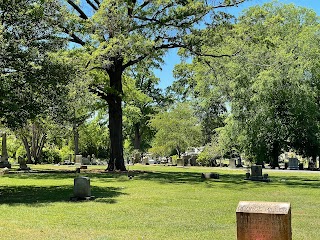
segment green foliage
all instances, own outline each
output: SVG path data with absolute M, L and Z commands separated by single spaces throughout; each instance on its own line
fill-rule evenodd
M 304 8 L 272 2 L 261 6 L 253 7 L 244 12 L 237 22 L 223 24 L 226 28 L 209 26 L 204 32 L 204 44 L 202 48 L 206 50 L 208 54 L 195 58 L 192 64 L 184 64 L 176 68 L 176 73 L 179 77 L 174 86 L 180 93 L 187 89 L 187 97 L 191 96 L 197 99 L 205 99 L 207 108 L 211 105 L 217 112 L 223 113 L 223 106 L 229 115 L 222 124 L 218 124 L 212 133 L 217 134 L 222 152 L 227 152 L 235 148 L 244 153 L 250 159 L 259 163 L 270 162 L 273 167 L 278 166 L 278 157 L 281 152 L 291 148 L 307 156 L 314 156 L 319 154 L 320 147 L 319 136 L 319 90 L 317 82 L 319 82 L 318 65 L 320 54 L 318 45 L 319 41 L 319 19 L 313 11 Z M 213 58 L 209 55 L 227 56 L 219 58 Z
M 88 57 L 86 67 L 87 71 L 101 72 L 109 77 L 93 84 L 91 90 L 109 104 L 109 119 L 111 148 L 111 154 L 108 169 L 112 170 L 116 169 L 125 170 L 123 155 L 122 108 L 124 74 L 129 68 L 143 62 L 147 67 L 151 63 L 155 66 L 161 62 L 168 49 L 181 47 L 193 52 L 193 48 L 199 43 L 198 37 L 202 34 L 195 30 L 210 13 L 215 13 L 217 9 L 244 2 L 244 0 L 224 1 L 217 1 L 212 4 L 205 0 L 193 1 L 146 1 L 106 0 L 102 1 L 85 1 L 88 3 L 79 4 L 72 1 L 66 1 L 67 6 L 60 10 L 65 19 L 63 26 L 64 32 L 68 34 L 68 40 L 81 45 L 86 52 Z M 135 124 L 137 129 L 141 130 L 141 125 L 145 126 L 146 120 Z M 132 120 L 136 120 L 140 110 L 134 108 L 130 108 L 137 116 Z M 91 8 L 92 12 L 88 14 L 87 8 Z M 137 143 L 134 148 L 141 148 Z M 138 107 L 143 114 L 142 109 Z
M 103 120 L 104 115 L 98 115 L 93 119 L 91 119 L 86 122 L 80 127 L 79 132 L 80 136 L 79 147 L 81 154 L 84 156 L 95 154 L 96 157 L 107 158 L 109 154 L 109 133 L 108 129 Z
M 73 150 L 69 147 L 71 146 L 65 145 L 60 149 L 59 150 L 59 155 L 61 160 L 69 160 L 70 153 L 71 154 L 73 154 Z
M 154 63 L 149 63 L 147 65 L 140 63 L 130 69 L 124 79 L 124 97 L 125 103 L 123 111 L 124 113 L 124 131 L 128 138 L 131 142 L 132 148 L 137 149 L 142 152 L 146 152 L 147 149 L 151 147 L 150 144 L 153 138 L 154 132 L 148 124 L 148 122 L 152 116 L 159 112 L 160 108 L 165 106 L 169 101 L 169 99 L 163 95 L 162 90 L 156 87 L 159 81 L 152 72 Z
M 16 151 L 16 160 L 19 156 L 23 157 L 26 156 L 26 151 L 23 145 L 20 145 Z
M 9 156 L 13 158 L 17 158 L 17 154 L 18 150 L 22 144 L 20 140 L 16 138 L 17 137 L 13 134 L 7 134 L 7 148 L 8 156 Z M 2 138 L 1 141 L 2 143 Z
M 68 81 L 69 66 L 54 58 L 49 53 L 60 49 L 64 46 L 63 41 L 58 37 L 56 22 L 59 22 L 59 15 L 57 11 L 58 6 L 56 1 L 44 1 L 32 0 L 32 1 L 20 0 L 11 2 L 5 1 L 0 2 L 1 21 L 0 30 L 0 49 L 1 53 L 0 72 L 0 94 L 1 98 L 0 105 L 0 117 L 1 121 L 11 128 L 18 128 L 29 119 L 33 119 L 38 114 L 45 111 L 55 112 L 61 101 L 60 94 L 64 88 L 64 84 Z
M 150 121 L 150 126 L 154 128 L 156 131 L 153 142 L 151 151 L 161 154 L 170 155 L 171 150 L 176 150 L 179 156 L 183 152 L 189 147 L 194 146 L 198 146 L 201 142 L 201 130 L 198 119 L 194 115 L 193 109 L 191 107 L 188 103 L 180 103 L 173 108 L 155 115 Z
M 43 151 L 42 157 L 42 161 L 48 163 L 52 163 L 56 164 L 60 163 L 62 159 L 59 153 L 59 150 L 54 148 L 44 148 Z

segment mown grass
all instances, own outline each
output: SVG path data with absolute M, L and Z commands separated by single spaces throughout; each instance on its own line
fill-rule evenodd
M 134 171 L 134 176 L 131 181 L 125 173 L 104 173 L 105 166 L 89 166 L 89 171 L 79 174 L 90 177 L 92 194 L 97 198 L 93 201 L 73 202 L 69 201 L 73 191 L 73 179 L 77 176 L 74 172 L 74 166 L 30 166 L 39 173 L 14 173 L 0 176 L 0 239 L 71 239 L 170 239 L 210 239 L 225 240 L 236 239 L 236 215 L 235 211 L 239 201 L 271 201 L 290 202 L 292 206 L 292 227 L 294 240 L 312 240 L 319 239 L 318 235 L 320 208 L 320 172 L 295 172 L 273 171 L 269 173 L 272 183 L 244 181 L 245 170 L 230 170 L 226 168 L 209 168 L 193 167 L 187 168 L 156 166 L 130 166 L 130 171 Z M 220 174 L 220 179 L 214 180 L 201 180 L 201 172 L 215 172 Z

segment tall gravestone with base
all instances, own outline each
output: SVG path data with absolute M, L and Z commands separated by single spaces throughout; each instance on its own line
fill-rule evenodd
M 232 159 L 229 159 L 229 168 L 236 168 L 236 161 L 233 157 Z
M 245 180 L 260 181 L 268 182 L 271 180 L 268 178 L 268 174 L 263 174 L 262 176 L 262 166 L 260 165 L 255 165 L 251 166 L 251 174 L 249 173 L 246 174 L 246 176 Z
M 291 217 L 291 208 L 290 203 L 276 202 L 251 202 L 241 201 L 238 205 L 236 212 L 237 226 L 237 240 L 292 240 Z
M 82 162 L 82 155 L 75 155 L 75 163 L 80 164 L 81 166 Z
M 2 150 L 1 154 L 2 153 L 0 161 L 0 168 L 11 168 L 11 165 L 8 160 L 7 145 L 6 134 L 4 131 L 2 134 Z
M 23 157 L 19 156 L 18 158 L 19 168 L 18 170 L 26 171 L 31 170 L 30 167 L 27 166 L 26 161 Z

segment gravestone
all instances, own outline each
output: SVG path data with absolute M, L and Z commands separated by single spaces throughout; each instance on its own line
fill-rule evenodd
M 148 157 L 143 157 L 142 160 L 142 164 L 147 165 L 149 165 L 149 162 Z
M 90 182 L 90 178 L 86 177 L 78 177 L 74 179 L 74 185 L 73 194 L 74 194 L 71 200 L 89 200 L 94 198 L 91 194 Z
M 197 164 L 197 160 L 196 162 L 197 158 L 196 156 L 192 156 L 189 161 L 190 161 L 190 165 L 192 166 L 196 166 Z
M 92 154 L 91 163 L 93 165 L 97 165 L 97 162 L 94 154 Z
M 201 176 L 201 178 L 208 179 L 219 179 L 219 174 L 215 173 L 202 173 Z
M 288 167 L 289 170 L 299 170 L 299 160 L 296 158 L 289 158 Z
M 4 131 L 2 134 L 2 148 L 0 162 L 0 168 L 11 168 L 11 165 L 8 160 L 7 145 L 6 134 Z
M 30 167 L 27 166 L 26 161 L 23 157 L 19 156 L 18 158 L 19 168 L 18 170 L 30 170 Z
M 229 159 L 229 168 L 236 168 L 236 160 L 232 158 L 233 159 Z
M 266 174 L 262 175 L 262 165 L 254 165 L 252 166 L 251 167 L 251 175 L 250 173 L 246 173 L 246 177 L 245 180 L 260 181 L 268 182 L 271 180 L 268 178 L 268 174 Z
M 237 240 L 258 240 L 256 239 L 265 240 L 292 240 L 291 219 L 291 208 L 290 203 L 278 202 L 251 202 L 241 201 L 238 205 L 236 212 L 237 228 Z
M 82 162 L 82 155 L 76 155 L 75 158 L 75 163 L 80 164 L 81 166 Z
M 90 159 L 83 157 L 82 158 L 82 164 L 85 165 L 91 165 Z
M 177 161 L 177 166 L 184 166 L 184 160 L 180 158 L 178 158 Z
M 184 166 L 190 166 L 190 156 L 186 155 L 182 155 L 182 158 Z
M 237 161 L 237 163 L 236 167 L 243 167 L 242 162 L 240 157 L 238 157 L 236 161 Z

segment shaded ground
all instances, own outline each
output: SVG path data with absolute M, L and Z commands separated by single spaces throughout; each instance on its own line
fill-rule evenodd
M 300 176 L 280 175 L 281 171 L 268 171 L 271 182 L 255 182 L 244 180 L 245 176 L 244 172 L 235 172 L 231 174 L 222 172 L 219 179 L 205 179 L 201 178 L 201 173 L 192 171 L 187 169 L 179 170 L 173 172 L 159 171 L 141 171 L 119 172 L 106 172 L 100 169 L 89 169 L 82 170 L 81 174 L 90 177 L 93 181 L 97 180 L 100 182 L 121 181 L 126 181 L 130 180 L 128 175 L 133 176 L 133 181 L 137 180 L 158 182 L 162 184 L 205 184 L 209 188 L 213 188 L 217 186 L 233 189 L 238 192 L 245 189 L 254 188 L 267 184 L 277 186 L 284 185 L 295 188 L 297 187 L 310 188 L 320 188 L 320 175 L 316 174 L 308 176 L 302 175 Z M 7 204 L 11 205 L 18 204 L 41 204 L 53 202 L 60 202 L 69 201 L 73 191 L 73 182 L 69 185 L 51 186 L 0 186 L 0 204 Z M 38 179 L 57 180 L 70 178 L 74 178 L 80 175 L 71 170 L 67 170 L 63 169 L 53 170 L 44 169 L 30 172 L 25 172 L 11 171 L 9 174 L 3 175 L 3 177 L 16 179 Z M 108 203 L 116 203 L 115 198 L 123 193 L 120 188 L 94 186 L 92 191 L 95 196 L 97 201 Z

